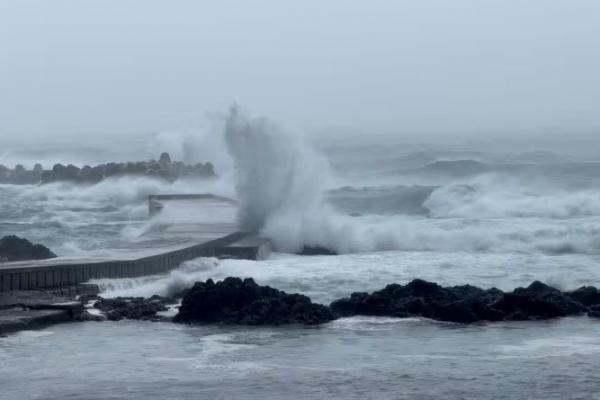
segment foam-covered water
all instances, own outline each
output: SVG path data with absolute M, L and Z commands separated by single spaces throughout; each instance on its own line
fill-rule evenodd
M 113 255 L 144 244 L 173 240 L 174 230 L 155 236 L 159 224 L 211 223 L 237 218 L 238 225 L 270 237 L 278 251 L 265 261 L 193 259 L 167 274 L 134 279 L 96 280 L 106 297 L 172 295 L 200 280 L 245 276 L 286 291 L 303 293 L 324 304 L 355 291 L 373 291 L 393 282 L 404 283 L 419 277 L 445 285 L 468 284 L 510 290 L 539 279 L 564 290 L 600 283 L 600 177 L 597 160 L 540 152 L 505 154 L 467 150 L 407 152 L 400 146 L 315 148 L 265 120 L 247 118 L 235 109 L 223 122 L 224 142 L 212 141 L 209 148 L 220 161 L 219 178 L 209 181 L 179 181 L 172 184 L 143 178 L 110 179 L 95 186 L 83 187 L 61 182 L 42 186 L 0 186 L 0 234 L 16 233 L 47 245 L 62 256 Z M 3 398 L 176 399 L 211 397 L 224 398 L 485 398 L 584 399 L 596 397 L 600 323 L 583 317 L 538 323 L 505 323 L 462 326 L 418 319 L 366 318 L 342 319 L 318 328 L 286 327 L 262 329 L 178 326 L 169 323 L 109 322 L 57 326 L 38 332 L 24 332 L 0 340 L 0 364 L 16 366 L 0 374 Z M 194 203 L 181 203 L 148 220 L 146 198 L 147 194 L 210 192 L 240 199 L 240 208 L 200 208 Z M 160 146 L 189 159 L 202 140 L 167 132 L 150 142 L 153 153 Z M 305 245 L 319 245 L 338 251 L 341 255 L 305 257 L 289 254 Z
M 585 285 L 596 285 L 600 280 L 600 256 L 578 255 L 552 255 L 511 253 L 497 254 L 466 252 L 450 252 L 392 251 L 342 255 L 334 257 L 328 256 L 301 257 L 284 254 L 274 254 L 269 260 L 261 261 L 239 260 L 222 260 L 203 258 L 185 262 L 177 269 L 165 275 L 132 279 L 102 280 L 98 281 L 107 296 L 135 295 L 148 297 L 154 294 L 166 296 L 176 293 L 198 281 L 209 279 L 220 280 L 229 276 L 252 277 L 260 284 L 266 284 L 290 292 L 301 292 L 320 302 L 328 303 L 339 297 L 346 296 L 354 291 L 371 291 L 379 289 L 392 282 L 404 283 L 416 278 L 432 280 L 444 285 L 457 285 L 467 283 L 484 287 L 496 287 L 506 290 L 529 284 L 534 280 L 544 281 L 564 290 L 572 289 Z
M 598 359 L 600 348 L 597 323 L 588 319 L 572 318 L 546 322 L 504 323 L 463 327 L 417 319 L 351 318 L 336 321 L 318 328 L 240 328 L 194 327 L 163 323 L 113 322 L 60 325 L 45 330 L 42 335 L 23 332 L 0 340 L 0 362 L 6 366 L 0 376 L 2 398 L 7 400 L 34 399 L 188 399 L 192 398 L 297 399 L 425 399 L 438 398 L 461 399 L 597 399 L 597 383 L 600 378 Z
M 185 217 L 185 222 L 206 222 L 207 216 L 202 209 L 189 212 L 166 209 L 165 214 L 149 220 L 147 199 L 149 194 L 191 193 L 204 192 L 231 195 L 230 188 L 219 180 L 180 180 L 172 183 L 141 177 L 123 177 L 103 181 L 97 185 L 87 186 L 64 182 L 60 182 L 36 186 L 0 185 L 0 202 L 2 206 L 0 213 L 0 236 L 15 234 L 43 244 L 49 247 L 60 256 L 68 257 L 109 256 L 113 250 L 124 249 L 148 238 L 141 235 L 150 233 L 153 227 L 161 224 L 181 221 Z M 168 242 L 169 238 L 164 237 L 164 241 Z

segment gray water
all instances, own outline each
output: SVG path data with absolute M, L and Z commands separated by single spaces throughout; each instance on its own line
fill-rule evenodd
M 179 326 L 166 322 L 72 323 L 0 338 L 0 399 L 115 399 L 278 398 L 413 399 L 445 398 L 456 399 L 580 399 L 600 398 L 595 390 L 600 379 L 600 322 L 582 317 L 543 322 L 499 323 L 463 326 L 418 319 L 345 318 L 320 327 L 240 328 Z M 104 296 L 170 294 L 203 279 L 233 276 L 254 277 L 258 283 L 308 295 L 315 301 L 326 303 L 355 291 L 373 291 L 393 282 L 405 283 L 414 278 L 430 279 L 445 285 L 466 283 L 509 290 L 538 279 L 563 289 L 600 284 L 600 171 L 593 161 L 560 156 L 531 160 L 485 153 L 404 154 L 337 149 L 328 153 L 334 173 L 325 194 L 326 203 L 313 218 L 291 211 L 273 220 L 269 230 L 284 247 L 302 238 L 313 239 L 344 253 L 333 257 L 301 257 L 278 252 L 266 261 L 195 259 L 168 274 L 137 279 L 99 280 Z M 235 197 L 232 177 L 225 172 L 216 181 L 181 181 L 174 184 L 144 179 L 121 178 L 86 187 L 66 183 L 37 186 L 0 185 L 0 235 L 15 233 L 50 246 L 61 257 L 110 257 L 164 240 L 174 245 L 187 237 L 157 236 L 155 228 L 169 221 L 179 224 L 232 217 L 210 213 L 170 210 L 161 219 L 147 219 L 147 194 L 208 192 Z M 478 164 L 430 164 L 439 157 L 446 161 L 476 156 Z
M 585 399 L 600 398 L 597 389 L 600 378 L 600 339 L 598 323 L 584 318 L 570 318 L 556 321 L 460 326 L 416 319 L 352 318 L 337 321 L 317 328 L 231 328 L 179 326 L 168 323 L 111 322 L 62 325 L 35 332 L 23 332 L 0 341 L 0 361 L 5 368 L 0 376 L 2 399 L 189 399 L 212 398 L 279 399 L 283 398 L 398 399 L 462 398 L 469 399 Z

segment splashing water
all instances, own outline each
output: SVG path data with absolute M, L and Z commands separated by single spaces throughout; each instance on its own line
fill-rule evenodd
M 265 119 L 251 119 L 244 116 L 236 107 L 232 107 L 225 123 L 225 140 L 236 169 L 236 189 L 240 202 L 238 222 L 242 229 L 259 233 L 271 239 L 276 250 L 287 252 L 297 252 L 304 246 L 321 246 L 343 253 L 382 251 L 388 250 L 506 252 L 560 254 L 575 253 L 596 254 L 600 252 L 600 232 L 597 228 L 600 215 L 594 191 L 580 192 L 565 195 L 564 191 L 555 191 L 543 185 L 537 188 L 529 184 L 524 192 L 521 181 L 508 185 L 505 181 L 490 177 L 474 178 L 456 186 L 451 182 L 434 190 L 422 204 L 429 210 L 429 216 L 367 214 L 351 216 L 338 211 L 326 199 L 327 187 L 332 175 L 328 164 L 322 156 L 298 137 L 287 134 Z
M 279 215 L 291 212 L 297 215 L 305 214 L 321 206 L 324 183 L 329 174 L 328 164 L 322 156 L 297 138 L 286 134 L 265 119 L 247 119 L 235 105 L 230 111 L 225 124 L 225 137 L 228 150 L 233 159 L 237 176 L 237 191 L 240 202 L 238 221 L 241 228 L 250 231 L 258 231 L 268 225 L 269 220 Z

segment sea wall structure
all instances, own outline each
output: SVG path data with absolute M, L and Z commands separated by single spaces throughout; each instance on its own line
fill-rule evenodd
M 67 182 L 89 184 L 95 184 L 105 179 L 122 177 L 126 176 L 137 177 L 143 176 L 153 178 L 158 178 L 170 181 L 174 181 L 181 178 L 211 178 L 215 177 L 214 167 L 210 162 L 193 164 L 189 164 L 179 161 L 172 162 L 169 154 L 165 152 L 160 155 L 159 161 L 153 160 L 148 161 L 112 162 L 93 166 L 87 165 L 80 167 L 70 164 L 66 165 L 60 164 L 53 165 L 51 169 L 46 169 L 38 162 L 31 171 L 20 164 L 11 169 L 0 163 L 0 184 L 10 184 L 29 185 L 56 182 Z
M 150 208 L 156 207 L 156 214 L 149 220 L 144 236 L 126 244 L 119 241 L 105 242 L 109 251 L 91 252 L 86 259 L 62 257 L 33 260 L 0 262 L 0 335 L 28 329 L 35 329 L 58 323 L 84 320 L 89 317 L 79 301 L 72 301 L 79 295 L 96 295 L 99 291 L 98 285 L 88 282 L 95 279 L 117 279 L 166 274 L 188 260 L 200 257 L 232 258 L 257 260 L 267 258 L 271 249 L 269 240 L 244 232 L 239 232 L 235 220 L 237 201 L 211 194 L 189 195 L 163 195 L 150 196 L 148 200 Z M 13 260 L 26 259 L 12 257 Z M 106 254 L 111 254 L 107 260 Z
M 271 248 L 268 240 L 255 237 L 243 232 L 235 232 L 225 236 L 199 244 L 150 256 L 129 260 L 91 261 L 83 262 L 71 261 L 62 263 L 60 259 L 43 262 L 37 261 L 6 263 L 0 264 L 0 292 L 41 289 L 54 292 L 62 288 L 73 288 L 92 279 L 105 278 L 130 278 L 164 273 L 176 268 L 184 261 L 200 257 L 261 259 L 267 257 Z
M 196 200 L 203 201 L 213 201 L 220 202 L 231 205 L 237 205 L 238 203 L 236 200 L 222 196 L 207 193 L 202 194 L 173 194 L 151 195 L 148 196 L 148 204 L 149 216 L 151 217 L 157 214 L 163 209 L 165 201 L 175 201 L 179 200 L 192 201 Z

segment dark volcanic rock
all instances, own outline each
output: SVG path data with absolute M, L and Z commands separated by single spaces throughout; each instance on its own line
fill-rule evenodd
M 312 303 L 308 297 L 298 294 L 288 294 L 282 291 L 266 286 L 259 286 L 250 278 L 244 280 L 230 277 L 216 283 L 209 279 L 205 282 L 197 282 L 184 296 L 180 310 L 173 321 L 183 323 L 214 323 L 252 325 L 315 324 L 331 321 L 335 318 L 327 307 L 319 304 Z
M 301 255 L 312 256 L 317 255 L 339 255 L 336 252 L 321 246 L 304 246 L 301 251 L 296 254 Z
M 591 307 L 590 308 L 587 315 L 592 318 L 600 318 L 600 305 L 595 305 Z
M 528 288 L 517 288 L 511 293 L 507 293 L 497 302 L 492 307 L 502 311 L 506 320 L 541 319 L 546 319 L 584 313 L 587 308 L 581 303 L 556 289 L 535 280 Z
M 596 288 L 592 286 L 585 286 L 587 287 L 582 287 L 572 292 L 568 293 L 570 297 L 586 306 L 591 306 L 600 304 L 600 291 Z
M 6 236 L 0 239 L 0 261 L 13 261 L 38 260 L 58 257 L 45 246 L 38 244 L 33 244 L 26 239 L 12 235 L 10 236 Z
M 382 289 L 371 294 L 363 293 L 353 293 L 351 297 L 334 301 L 330 307 L 333 312 L 343 316 L 360 315 L 389 316 L 399 317 L 420 316 L 439 320 L 459 322 L 472 322 L 483 319 L 490 320 L 497 320 L 502 319 L 500 313 L 490 306 L 502 296 L 502 292 L 495 288 L 486 290 L 467 285 L 444 288 L 435 283 L 416 279 L 406 285 L 391 284 Z
M 537 281 L 526 288 L 518 288 L 508 294 L 494 288 L 486 290 L 468 285 L 449 287 L 442 287 L 435 283 L 419 280 L 415 280 L 404 286 L 393 284 L 371 294 L 365 293 L 353 293 L 350 297 L 334 301 L 330 306 L 332 311 L 342 316 L 364 315 L 404 317 L 420 316 L 437 320 L 465 323 L 480 321 L 547 319 L 557 317 L 581 314 L 588 310 L 586 306 L 569 295 Z
M 115 321 L 124 319 L 145 320 L 160 320 L 164 318 L 157 316 L 157 312 L 168 310 L 167 304 L 172 304 L 174 300 L 158 296 L 153 296 L 147 299 L 139 297 L 119 297 L 110 299 L 98 298 L 98 301 L 94 304 L 94 308 L 96 308 L 103 312 L 108 320 Z

